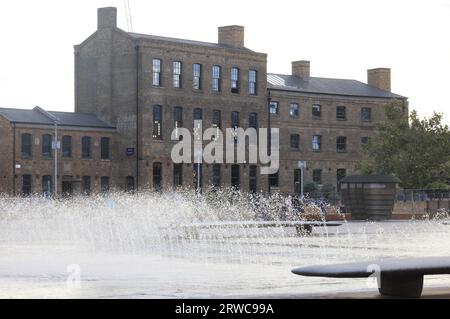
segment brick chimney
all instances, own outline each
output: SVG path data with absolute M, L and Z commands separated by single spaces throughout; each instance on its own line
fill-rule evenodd
M 367 76 L 368 80 L 367 81 L 368 85 L 370 85 L 378 88 L 385 91 L 391 91 L 391 69 L 389 68 L 374 68 L 376 69 L 371 69 L 367 70 Z
M 113 7 L 106 7 L 102 8 L 98 8 L 98 29 L 115 28 L 117 27 L 117 8 Z
M 227 26 L 219 27 L 218 30 L 218 43 L 224 45 L 237 48 L 244 48 L 244 26 L 233 25 L 231 26 Z
M 292 64 L 292 75 L 298 77 L 305 78 L 309 78 L 310 76 L 310 61 L 307 61 L 304 60 L 300 61 L 293 61 Z

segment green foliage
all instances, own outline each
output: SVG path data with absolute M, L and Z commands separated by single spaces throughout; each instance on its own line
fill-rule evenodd
M 358 167 L 364 174 L 394 174 L 402 180 L 402 186 L 406 188 L 423 188 L 428 185 L 436 182 L 446 184 L 450 177 L 450 132 L 448 126 L 442 123 L 442 113 L 435 113 L 429 118 L 420 119 L 416 111 L 412 111 L 408 118 L 405 114 L 403 103 L 397 101 L 387 105 L 385 109 L 386 117 L 385 121 L 377 125 L 377 132 L 365 147 L 368 160 L 363 161 Z
M 310 183 L 305 183 L 304 188 L 304 192 L 307 193 L 312 193 L 318 190 L 318 186 L 317 184 L 313 182 L 308 182 Z
M 438 182 L 434 182 L 425 186 L 425 189 L 432 190 L 450 190 L 450 185 L 444 183 Z
M 323 197 L 328 200 L 335 200 L 337 199 L 337 195 L 335 187 L 333 184 L 326 184 L 322 186 L 321 191 Z
M 326 184 L 322 186 L 321 192 L 324 193 L 329 194 L 335 191 L 334 186 L 331 184 Z

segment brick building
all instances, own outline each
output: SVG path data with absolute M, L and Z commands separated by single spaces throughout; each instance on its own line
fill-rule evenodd
M 39 107 L 29 110 L 0 108 L 0 143 L 2 150 L 0 154 L 0 193 L 13 194 L 52 193 L 54 188 L 54 149 L 53 144 L 55 129 L 55 118 L 57 122 L 57 132 L 61 146 L 58 151 L 58 190 L 59 194 L 85 193 L 105 191 L 111 187 L 114 165 L 112 161 L 116 131 L 114 127 L 100 120 L 93 114 L 54 112 L 47 112 Z
M 111 187 L 148 189 L 195 185 L 200 171 L 203 188 L 208 185 L 237 186 L 244 191 L 267 191 L 270 184 L 273 189 L 291 193 L 298 192 L 299 172 L 296 165 L 299 160 L 307 160 L 306 181 L 336 185 L 338 178 L 355 172 L 355 164 L 362 159 L 361 144 L 366 143 L 374 131 L 374 124 L 383 120 L 383 106 L 394 99 L 402 101 L 407 112 L 407 98 L 390 93 L 390 69 L 374 69 L 368 71 L 368 84 L 352 80 L 318 78 L 310 76 L 310 65 L 308 61 L 293 61 L 291 75 L 267 74 L 267 54 L 252 51 L 245 47 L 243 26 L 219 27 L 218 44 L 126 32 L 117 27 L 117 8 L 100 8 L 98 12 L 98 29 L 82 43 L 75 46 L 75 113 L 64 113 L 67 123 L 60 123 L 61 135 L 73 135 L 73 157 L 69 159 L 62 158 L 60 189 L 66 189 L 72 180 L 71 189 L 83 190 L 83 176 L 92 176 L 92 189 L 106 188 L 107 177 Z M 171 133 L 175 127 L 193 128 L 194 120 L 202 120 L 204 128 L 267 127 L 270 113 L 270 126 L 280 128 L 280 171 L 270 176 L 259 174 L 258 165 L 238 164 L 174 164 L 170 156 L 172 147 L 176 142 L 171 140 Z M 32 134 L 33 150 L 41 147 L 40 135 L 51 134 L 52 123 L 38 124 L 30 120 L 39 110 L 23 111 L 3 109 L 0 113 L 0 129 L 5 151 L 0 156 L 7 156 L 0 166 L 1 177 L 5 180 L 0 191 L 11 193 L 11 182 L 19 194 L 30 177 L 33 182 L 51 175 L 52 161 L 32 155 L 31 159 L 23 158 L 20 152 L 23 133 Z M 93 159 L 83 160 L 81 140 L 87 134 L 93 141 Z M 101 159 L 101 142 L 104 137 L 109 138 L 110 158 Z M 40 192 L 44 187 L 32 187 L 33 192 Z M 91 126 L 82 117 L 89 117 Z M 15 168 L 19 162 L 21 169 Z

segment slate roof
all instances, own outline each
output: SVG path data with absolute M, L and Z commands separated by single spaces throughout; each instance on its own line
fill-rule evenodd
M 83 127 L 98 128 L 113 129 L 116 128 L 99 119 L 95 114 L 66 112 L 57 112 L 49 111 L 49 113 L 58 119 L 58 125 L 63 126 L 72 126 Z M 0 116 L 2 116 L 12 123 L 43 125 L 53 125 L 53 120 L 38 110 L 38 108 L 30 109 L 0 108 Z
M 377 88 L 356 80 L 311 77 L 309 78 L 301 78 L 290 75 L 274 74 L 269 73 L 267 76 L 267 86 L 269 89 L 289 91 L 313 94 L 320 94 L 346 96 L 378 98 L 391 98 L 406 99 L 406 97 L 386 91 Z M 144 34 L 129 32 L 125 32 L 130 36 L 136 39 L 145 39 L 169 42 L 173 43 L 225 49 L 237 50 L 241 51 L 254 52 L 247 48 L 236 48 L 222 44 L 159 36 Z
M 215 48 L 220 48 L 225 49 L 223 48 L 234 50 L 253 52 L 252 50 L 245 48 L 238 48 L 222 44 L 214 43 L 183 39 L 167 37 L 151 35 L 137 33 L 127 32 L 127 34 L 134 38 L 141 39 L 157 40 L 161 41 L 172 42 L 179 44 L 193 45 L 200 46 Z
M 387 98 L 393 98 L 406 99 L 403 96 L 379 89 L 356 80 L 355 80 L 309 77 L 311 78 L 303 78 L 290 75 L 272 74 L 267 74 L 268 89 L 290 91 L 314 94 L 341 95 L 348 96 L 364 97 Z

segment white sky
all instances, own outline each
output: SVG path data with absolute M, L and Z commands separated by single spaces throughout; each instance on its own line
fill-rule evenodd
M 132 18 L 135 32 L 213 42 L 217 42 L 217 26 L 237 24 L 246 26 L 246 46 L 252 50 L 269 53 L 268 71 L 289 74 L 291 60 L 311 60 L 311 76 L 349 78 L 366 82 L 366 69 L 376 67 L 392 67 L 392 91 L 409 97 L 411 109 L 417 109 L 420 115 L 430 115 L 433 110 L 444 112 L 446 122 L 450 124 L 449 80 L 450 74 L 450 0 L 314 0 L 310 1 L 300 0 L 164 0 L 158 1 L 130 0 Z M 30 108 L 39 105 L 50 110 L 72 111 L 74 102 L 73 81 L 73 45 L 81 42 L 96 30 L 96 11 L 97 7 L 114 6 L 118 8 L 118 23 L 120 28 L 127 29 L 123 0 L 16 0 L 0 2 L 0 34 L 2 46 L 0 53 L 0 107 Z

